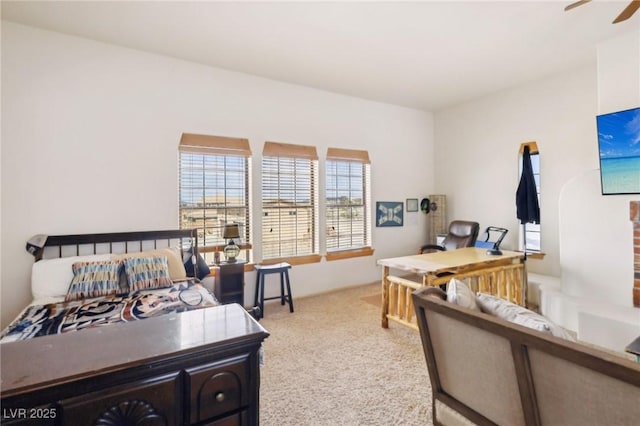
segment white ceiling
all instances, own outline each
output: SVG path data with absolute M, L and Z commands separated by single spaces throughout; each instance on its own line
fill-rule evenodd
M 594 1 L 567 12 L 562 9 L 573 1 L 488 1 L 356 2 L 307 2 L 119 1 L 42 2 L 2 0 L 2 19 L 272 79 L 383 102 L 432 111 L 596 61 L 596 47 L 599 42 L 640 29 L 640 11 L 628 21 L 614 25 L 610 23 L 630 1 Z

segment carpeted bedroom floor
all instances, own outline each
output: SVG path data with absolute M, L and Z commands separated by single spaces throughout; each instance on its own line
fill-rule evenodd
M 281 306 L 277 300 L 265 303 L 265 316 L 260 322 L 271 334 L 264 344 L 264 365 L 261 370 L 260 409 L 260 424 L 268 426 L 297 425 L 432 425 L 430 384 L 418 332 L 392 323 L 387 330 L 380 328 L 380 284 L 376 282 L 320 295 L 295 299 L 295 285 L 293 289 L 295 313 L 289 313 L 288 305 Z

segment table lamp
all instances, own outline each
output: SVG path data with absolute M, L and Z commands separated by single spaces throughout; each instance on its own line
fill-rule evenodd
M 224 249 L 224 253 L 227 259 L 227 262 L 231 263 L 235 262 L 238 255 L 240 251 L 240 249 L 235 243 L 233 239 L 236 238 L 240 238 L 239 229 L 238 224 L 228 224 L 224 226 L 223 237 L 224 239 L 228 239 L 230 240 Z

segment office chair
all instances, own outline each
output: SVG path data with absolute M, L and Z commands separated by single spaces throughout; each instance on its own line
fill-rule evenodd
M 420 249 L 420 254 L 428 252 L 439 251 L 452 250 L 465 247 L 473 247 L 477 239 L 479 231 L 479 224 L 475 222 L 459 220 L 454 220 L 449 224 L 448 232 L 441 245 L 430 244 L 422 246 Z

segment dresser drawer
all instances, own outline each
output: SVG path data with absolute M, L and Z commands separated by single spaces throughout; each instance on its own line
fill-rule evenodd
M 168 374 L 115 387 L 60 401 L 62 416 L 65 425 L 97 424 L 116 425 L 125 424 L 166 425 L 178 425 L 182 423 L 180 381 L 180 374 L 176 372 Z
M 249 424 L 249 418 L 247 409 L 242 411 L 238 412 L 231 415 L 205 424 L 207 426 L 244 426 Z
M 192 424 L 204 421 L 208 421 L 234 412 L 248 405 L 250 400 L 249 387 L 250 378 L 249 355 L 243 354 L 220 362 L 208 364 L 201 367 L 186 370 L 187 389 L 190 397 L 186 409 L 189 413 L 189 422 Z

